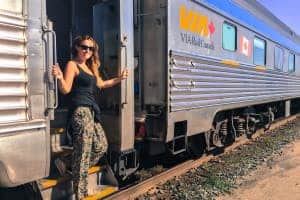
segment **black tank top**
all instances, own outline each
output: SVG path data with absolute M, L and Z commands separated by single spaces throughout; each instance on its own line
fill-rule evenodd
M 71 110 L 71 115 L 75 109 L 80 106 L 86 106 L 92 108 L 95 114 L 95 119 L 96 121 L 100 121 L 100 109 L 98 105 L 95 100 L 93 93 L 94 90 L 96 85 L 96 77 L 87 73 L 78 66 L 77 66 L 79 70 L 79 74 L 74 79 L 74 80 L 71 92 L 71 105 L 70 112 Z

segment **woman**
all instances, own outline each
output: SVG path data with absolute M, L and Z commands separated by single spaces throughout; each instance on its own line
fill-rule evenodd
M 87 186 L 88 168 L 96 164 L 106 151 L 108 146 L 105 134 L 99 121 L 100 117 L 100 110 L 94 98 L 93 94 L 94 86 L 102 89 L 112 87 L 128 77 L 128 70 L 123 70 L 119 77 L 104 81 L 100 76 L 98 70 L 100 63 L 98 53 L 98 46 L 95 40 L 89 36 L 80 36 L 74 39 L 72 47 L 72 59 L 67 64 L 63 74 L 58 65 L 53 66 L 52 74 L 58 79 L 59 90 L 64 94 L 72 93 L 70 110 L 71 114 L 70 125 L 71 131 L 73 138 L 73 149 L 74 147 L 72 162 L 73 186 L 76 199 L 82 199 L 88 195 Z

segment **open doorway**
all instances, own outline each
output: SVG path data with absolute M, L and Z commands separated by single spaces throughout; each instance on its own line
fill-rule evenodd
M 53 22 L 53 27 L 57 37 L 57 54 L 58 62 L 63 70 L 67 61 L 71 59 L 71 50 L 72 40 L 79 35 L 90 35 L 96 40 L 99 46 L 99 55 L 101 63 L 99 70 L 103 79 L 110 79 L 118 76 L 120 71 L 125 67 L 129 69 L 129 74 L 128 78 L 112 88 L 101 90 L 97 89 L 95 93 L 97 103 L 99 104 L 101 111 L 101 120 L 108 139 L 110 155 L 113 155 L 110 163 L 115 163 L 116 169 L 125 176 L 128 174 L 124 168 L 136 168 L 136 162 L 124 167 L 124 160 L 128 160 L 127 157 L 136 157 L 134 146 L 134 107 L 133 80 L 134 74 L 133 70 L 134 44 L 133 17 L 133 1 L 129 0 L 90 0 L 86 1 L 72 0 L 47 0 L 47 15 L 49 20 Z M 59 107 L 55 113 L 55 120 L 51 122 L 51 128 L 60 128 L 66 126 L 68 111 L 67 109 L 70 101 L 70 95 L 63 96 L 61 95 L 59 99 Z
M 101 63 L 99 70 L 103 79 L 108 79 L 118 75 L 119 55 L 119 14 L 118 1 L 110 1 L 104 5 L 101 1 L 91 0 L 87 1 L 69 0 L 62 1 L 60 0 L 47 0 L 47 16 L 53 23 L 53 28 L 57 36 L 57 56 L 58 62 L 62 70 L 64 70 L 65 65 L 71 58 L 71 48 L 73 39 L 79 35 L 90 35 L 96 40 L 99 46 L 99 55 Z M 120 89 L 118 86 L 110 89 L 96 91 L 96 98 L 102 111 L 117 115 L 118 114 L 120 94 Z M 56 111 L 55 118 L 58 119 L 52 122 L 53 127 L 63 127 L 67 114 L 67 110 L 71 96 L 65 95 L 59 95 L 59 107 Z

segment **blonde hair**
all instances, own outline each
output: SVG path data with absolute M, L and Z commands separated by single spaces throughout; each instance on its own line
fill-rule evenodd
M 87 65 L 96 77 L 99 78 L 99 73 L 98 68 L 99 68 L 101 63 L 100 62 L 99 55 L 98 53 L 99 47 L 97 43 L 91 36 L 87 35 L 82 35 L 84 36 L 77 36 L 74 40 L 72 46 L 72 57 L 74 58 L 78 56 L 78 52 L 76 48 L 77 47 L 79 47 L 83 41 L 88 40 L 92 41 L 93 43 L 93 47 L 94 47 L 92 56 L 91 56 L 86 62 Z

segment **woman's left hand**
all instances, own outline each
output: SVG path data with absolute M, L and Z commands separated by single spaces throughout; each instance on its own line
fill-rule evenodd
M 127 79 L 128 75 L 128 73 L 129 73 L 127 68 L 124 68 L 122 71 L 120 76 L 121 80 Z

